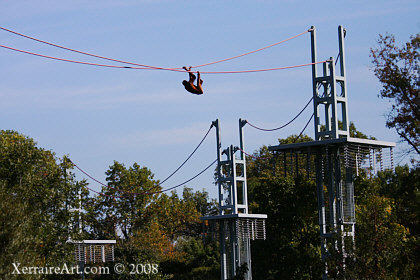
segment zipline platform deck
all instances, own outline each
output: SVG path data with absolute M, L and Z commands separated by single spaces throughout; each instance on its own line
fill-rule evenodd
M 395 143 L 391 142 L 382 141 L 366 139 L 357 138 L 353 138 L 343 138 L 331 139 L 316 141 L 295 143 L 293 144 L 286 144 L 273 146 L 269 146 L 268 149 L 272 151 L 295 150 L 296 151 L 302 150 L 302 148 L 309 148 L 313 150 L 320 149 L 318 148 L 323 148 L 327 145 L 336 146 L 348 145 L 353 148 L 358 148 L 356 147 L 365 148 L 386 148 L 395 147 Z
M 75 257 L 76 261 L 86 263 L 84 264 L 91 263 L 99 263 L 114 262 L 114 247 L 116 243 L 116 240 L 84 240 L 82 241 L 72 241 L 73 244 L 75 244 Z
M 287 144 L 273 146 L 269 146 L 268 149 L 276 154 L 276 156 L 282 155 L 286 158 L 291 158 L 295 157 L 298 161 L 308 162 L 308 166 L 313 161 L 312 157 L 317 155 L 323 157 L 332 152 L 339 156 L 342 160 L 344 167 L 356 168 L 358 174 L 359 169 L 368 169 L 376 173 L 376 171 L 382 171 L 386 169 L 393 169 L 394 165 L 393 160 L 393 152 L 392 148 L 395 147 L 395 143 L 383 141 L 355 138 L 345 138 L 328 139 L 316 141 Z M 385 151 L 389 149 L 389 153 Z

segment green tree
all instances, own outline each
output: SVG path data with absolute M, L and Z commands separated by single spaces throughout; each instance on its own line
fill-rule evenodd
M 74 260 L 72 254 L 74 247 L 66 242 L 72 234 L 69 229 L 69 224 L 74 220 L 68 208 L 77 204 L 76 194 L 83 185 L 78 183 L 66 172 L 70 167 L 66 160 L 60 160 L 50 151 L 37 147 L 33 139 L 24 136 L 14 131 L 0 131 L 0 278 L 8 279 L 13 269 L 12 263 L 19 263 L 23 266 L 38 266 L 72 264 Z
M 314 279 L 321 275 L 319 235 L 319 229 L 317 215 L 316 187 L 313 181 L 306 179 L 305 172 L 306 160 L 297 161 L 296 166 L 296 158 L 287 158 L 288 164 L 284 166 L 282 156 L 274 157 L 264 145 L 260 150 L 247 159 L 247 169 L 250 209 L 251 213 L 265 213 L 269 216 L 266 222 L 267 240 L 257 240 L 252 242 L 252 273 L 254 279 Z M 299 138 L 294 134 L 285 139 L 279 139 L 280 144 L 311 141 L 312 139 L 305 135 Z M 285 176 L 285 167 L 287 172 L 289 175 Z
M 117 239 L 116 252 L 116 261 L 127 265 L 146 262 L 160 264 L 160 274 L 154 278 L 181 277 L 191 271 L 179 271 L 179 267 L 188 267 L 192 269 L 207 268 L 207 263 L 194 262 L 202 257 L 202 252 L 193 252 L 186 250 L 187 246 L 181 246 L 191 239 L 198 239 L 200 235 L 200 211 L 208 212 L 215 207 L 212 203 L 208 201 L 208 194 L 204 192 L 193 192 L 185 187 L 182 198 L 178 196 L 176 192 L 162 193 L 162 189 L 150 170 L 135 163 L 130 167 L 126 168 L 123 164 L 116 162 L 106 171 L 108 186 L 102 188 L 103 195 L 99 195 L 89 201 L 88 214 L 92 220 L 90 233 L 94 238 Z M 128 279 L 131 275 L 127 274 L 112 275 L 112 279 Z
M 395 128 L 400 137 L 405 141 L 420 155 L 420 98 L 419 94 L 420 82 L 419 68 L 420 56 L 419 50 L 420 44 L 420 33 L 411 37 L 410 41 L 400 48 L 395 45 L 395 37 L 392 35 L 379 35 L 379 49 L 371 49 L 371 54 L 374 73 L 383 86 L 379 96 L 383 98 L 389 99 L 392 104 L 386 124 L 390 128 Z
M 418 227 L 420 198 L 419 191 L 419 170 L 414 169 L 410 170 L 406 167 L 396 167 L 395 172 L 380 172 L 377 177 L 371 178 L 364 176 L 358 177 L 355 184 L 356 196 L 356 248 L 354 254 L 354 262 L 349 264 L 346 274 L 352 278 L 377 279 L 418 279 L 420 270 L 417 260 L 419 256 L 419 238 Z
M 316 186 L 312 180 L 313 176 L 305 177 L 306 159 L 297 159 L 298 155 L 274 156 L 264 146 L 247 159 L 247 167 L 250 208 L 253 213 L 268 213 L 267 226 L 267 240 L 252 242 L 252 270 L 254 279 L 319 279 L 322 268 L 320 249 Z M 356 244 L 354 252 L 350 243 L 346 245 L 348 256 L 345 270 L 340 256 L 336 256 L 333 249 L 328 261 L 330 271 L 340 270 L 338 279 L 419 279 L 420 266 L 416 262 L 419 257 L 419 226 L 420 192 L 419 187 L 420 169 L 410 169 L 406 167 L 396 167 L 395 172 L 380 172 L 374 177 L 368 177 L 362 171 L 355 181 L 356 223 Z M 357 130 L 355 124 L 350 123 L 350 135 L 354 137 L 367 139 L 368 136 Z M 297 141 L 294 135 L 278 140 L 282 144 L 289 144 Z M 301 137 L 300 141 L 311 141 L 310 137 Z M 286 165 L 282 162 L 286 158 Z
M 162 263 L 162 270 L 176 279 L 219 279 L 220 275 L 219 254 L 219 250 L 218 243 L 210 238 L 203 238 L 202 231 L 202 222 L 199 221 L 199 217 L 210 215 L 216 215 L 218 212 L 217 204 L 214 199 L 209 199 L 207 192 L 203 191 L 192 192 L 191 188 L 184 188 L 182 198 L 177 202 L 172 203 L 170 211 L 165 213 L 170 219 L 166 218 L 160 222 L 173 224 L 170 226 L 177 228 L 175 238 L 176 242 L 175 251 L 182 255 L 182 258 L 174 258 Z M 175 215 L 169 214 L 172 211 Z

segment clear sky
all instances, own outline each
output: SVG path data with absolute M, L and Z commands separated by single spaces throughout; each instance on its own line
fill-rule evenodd
M 99 180 L 105 181 L 105 172 L 115 159 L 129 166 L 136 162 L 151 169 L 157 179 L 163 179 L 180 165 L 201 140 L 213 120 L 220 119 L 222 132 L 222 146 L 238 145 L 238 119 L 242 118 L 262 127 L 270 128 L 282 125 L 293 117 L 312 96 L 311 67 L 250 74 L 203 74 L 205 95 L 195 96 L 185 91 L 181 83 L 188 75 L 178 72 L 104 68 L 60 62 L 18 53 L 0 48 L 0 129 L 12 129 L 35 139 L 40 146 L 54 151 L 59 157 L 68 154 L 73 161 Z M 393 33 L 399 45 L 420 31 L 420 1 L 161 1 L 157 0 L 115 1 L 2 1 L 0 10 L 1 26 L 21 33 L 68 47 L 100 55 L 138 63 L 163 67 L 179 67 L 206 63 L 248 52 L 282 40 L 302 32 L 314 25 L 317 29 L 319 61 L 334 56 L 338 53 L 337 28 L 341 23 L 347 30 L 346 44 L 349 117 L 361 131 L 385 141 L 398 141 L 397 133 L 385 127 L 385 114 L 390 106 L 388 102 L 377 97 L 381 87 L 370 69 L 369 49 L 377 46 L 378 34 Z M 202 71 L 221 71 L 269 68 L 310 63 L 310 37 L 309 33 L 288 42 L 248 56 L 203 68 Z M 259 132 L 248 126 L 245 128 L 246 150 L 251 153 L 263 145 L 276 145 L 277 139 L 300 133 L 312 113 L 311 105 L 306 112 L 289 127 L 276 132 Z M 197 174 L 216 158 L 215 134 L 213 130 L 200 149 L 183 169 L 162 186 L 166 188 L 178 184 Z M 52 56 L 98 63 L 106 62 L 37 43 L 0 30 L 0 44 Z M 216 188 L 213 184 L 213 168 L 187 185 L 197 190 L 206 189 L 212 197 L 216 197 Z M 313 123 L 305 130 L 308 135 L 313 137 Z M 94 189 L 101 189 L 96 183 L 89 181 Z M 78 179 L 86 178 L 78 172 Z

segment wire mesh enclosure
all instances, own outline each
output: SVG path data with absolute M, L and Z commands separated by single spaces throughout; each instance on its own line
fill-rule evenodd
M 114 240 L 85 240 L 81 242 L 75 242 L 75 260 L 78 262 L 82 262 L 86 264 L 89 263 L 97 263 L 114 262 L 114 244 L 117 242 Z
M 268 149 L 274 152 L 275 158 L 276 171 L 280 171 L 280 174 L 291 175 L 304 174 L 309 178 L 316 179 L 316 160 L 320 158 L 323 177 L 327 177 L 328 155 L 334 152 L 336 157 L 339 161 L 342 169 L 349 168 L 353 169 L 355 175 L 358 176 L 362 173 L 372 176 L 376 175 L 379 171 L 394 170 L 393 148 L 395 143 L 365 139 L 349 138 L 341 138 L 336 139 L 272 146 Z
M 242 240 L 254 240 L 259 239 L 266 240 L 266 220 L 267 216 L 263 214 L 237 214 L 235 215 L 211 216 L 199 218 L 204 220 L 203 227 L 204 225 L 203 232 L 204 236 L 209 236 L 213 239 L 217 240 L 220 236 L 220 227 L 223 226 L 226 233 L 227 232 L 229 224 L 233 227 L 233 232 L 235 232 L 237 237 Z
M 228 214 L 216 216 L 210 216 L 202 217 L 204 227 L 203 232 L 204 236 L 210 237 L 214 240 L 218 240 L 220 245 L 222 266 L 224 268 L 222 272 L 222 279 L 230 279 L 235 276 L 236 270 L 240 266 L 246 264 L 250 270 L 251 258 L 250 241 L 257 239 L 266 239 L 266 233 L 265 220 L 268 216 L 264 214 L 247 214 L 239 213 L 237 214 Z M 247 279 L 251 279 L 251 274 L 248 274 Z
M 240 240 L 241 239 L 248 239 L 252 240 L 261 239 L 265 240 L 266 238 L 266 234 L 265 219 L 260 219 L 244 218 L 242 219 L 236 219 L 235 223 L 235 227 L 236 233 Z

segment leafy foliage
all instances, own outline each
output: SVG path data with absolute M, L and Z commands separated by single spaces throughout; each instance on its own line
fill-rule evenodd
M 420 33 L 412 37 L 401 49 L 395 45 L 395 37 L 392 35 L 380 35 L 378 41 L 379 45 L 379 49 L 371 49 L 371 54 L 374 72 L 376 76 L 382 84 L 383 88 L 380 93 L 380 96 L 390 100 L 392 104 L 391 112 L 390 110 L 386 124 L 390 128 L 395 128 L 398 134 L 420 155 L 420 98 L 419 94 L 420 82 L 419 68 L 420 56 L 419 50 L 420 46 Z
M 217 214 L 217 203 L 204 191 L 200 192 L 185 188 L 181 196 L 174 192 L 169 194 L 160 193 L 161 188 L 150 170 L 135 163 L 129 168 L 115 161 L 106 173 L 109 187 L 102 188 L 104 195 L 89 197 L 85 181 L 76 181 L 73 174 L 69 172 L 71 165 L 66 158 L 57 159 L 53 153 L 37 147 L 35 142 L 31 139 L 12 131 L 0 131 L 0 277 L 8 280 L 14 262 L 36 266 L 71 264 L 74 260 L 72 254 L 74 247 L 66 242 L 69 238 L 74 240 L 91 239 L 116 239 L 115 261 L 123 264 L 154 263 L 159 264 L 159 273 L 152 279 L 220 279 L 219 248 L 217 242 L 203 239 L 199 217 Z M 267 240 L 252 241 L 252 271 L 254 279 L 319 279 L 322 269 L 317 212 L 317 199 L 315 183 L 303 171 L 307 165 L 302 161 L 294 161 L 292 176 L 284 176 L 284 166 L 278 164 L 277 160 L 264 145 L 253 157 L 248 157 L 248 186 L 251 213 L 268 213 L 267 228 Z M 420 278 L 419 254 L 420 170 L 404 166 L 396 168 L 395 172 L 382 172 L 372 179 L 362 172 L 355 180 L 356 210 L 357 217 L 355 250 L 349 250 L 345 271 L 339 259 L 331 258 L 332 270 L 341 269 L 338 278 L 355 279 L 413 279 Z M 78 233 L 77 223 L 78 215 L 68 210 L 77 207 L 81 201 L 82 206 L 83 234 Z M 133 279 L 128 273 L 117 275 L 90 275 L 90 279 Z M 278 141 L 284 144 L 300 141 L 311 141 L 308 136 L 299 137 L 293 136 Z M 368 137 L 351 125 L 351 134 L 363 138 Z M 60 275 L 44 276 L 38 278 L 60 279 Z M 148 275 L 136 275 L 136 279 L 150 279 Z M 240 279 L 246 268 L 242 267 L 236 278 Z
M 69 167 L 68 163 L 64 160 L 59 161 L 52 152 L 37 147 L 33 139 L 24 136 L 12 131 L 0 131 L 0 258 L 0 278 L 5 278 L 9 276 L 12 270 L 12 263 L 20 263 L 29 266 L 41 266 L 59 264 L 58 260 L 70 260 L 73 247 L 65 243 L 73 234 L 68 228 L 73 219 L 72 214 L 68 211 L 69 207 L 77 205 L 76 194 L 83 184 L 74 181 L 66 171 Z

